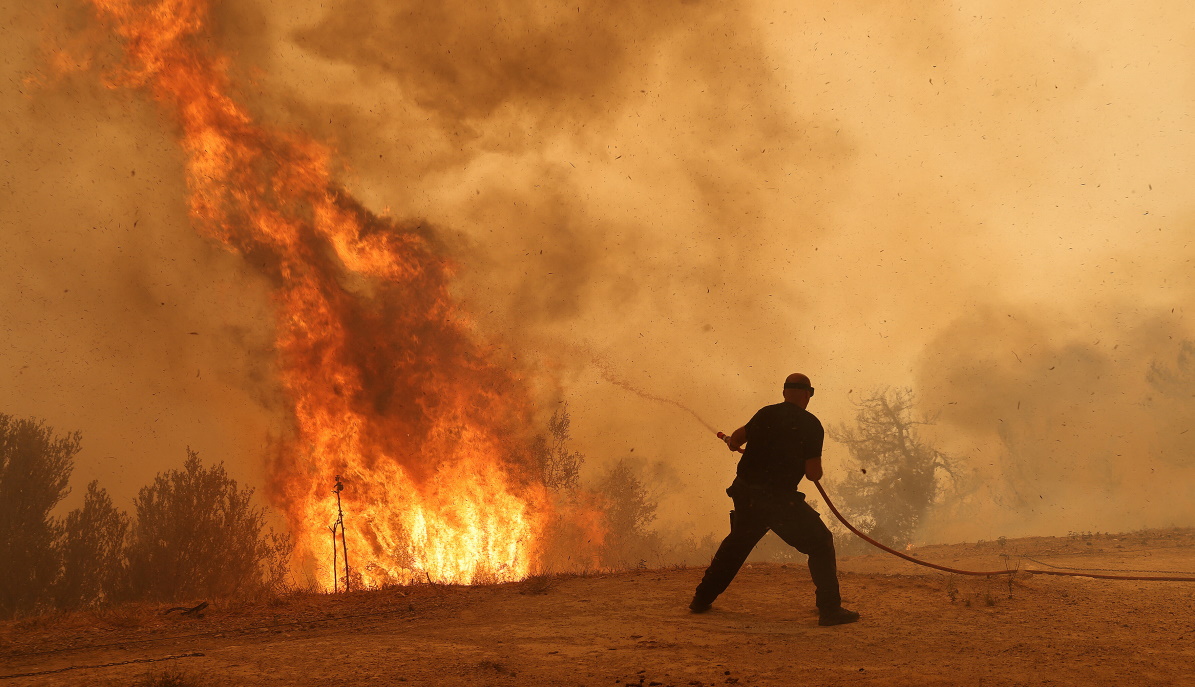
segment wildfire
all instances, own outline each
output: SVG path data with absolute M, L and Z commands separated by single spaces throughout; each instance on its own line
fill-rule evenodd
M 112 85 L 147 89 L 178 118 L 185 153 L 190 211 L 200 230 L 238 252 L 273 280 L 280 381 L 293 413 L 294 430 L 271 460 L 269 494 L 286 515 L 296 542 L 296 556 L 330 586 L 332 578 L 329 527 L 336 519 L 335 476 L 342 475 L 348 551 L 355 583 L 379 584 L 425 578 L 458 583 L 522 578 L 533 571 L 549 505 L 546 493 L 525 468 L 516 428 L 527 426 L 531 410 L 526 391 L 510 373 L 492 363 L 486 350 L 474 342 L 449 293 L 451 267 L 439 254 L 432 235 L 419 225 L 394 223 L 368 212 L 331 180 L 327 150 L 307 138 L 259 125 L 232 96 L 224 61 L 205 47 L 203 35 L 209 4 L 204 0 L 163 0 L 154 4 L 124 0 L 92 0 L 101 18 L 110 22 L 124 43 L 126 63 Z

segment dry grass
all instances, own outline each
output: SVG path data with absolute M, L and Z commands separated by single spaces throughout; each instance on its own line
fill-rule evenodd
M 525 595 L 539 595 L 546 594 L 559 584 L 559 579 L 557 575 L 549 573 L 529 577 L 519 583 L 519 593 Z
M 198 676 L 177 667 L 168 667 L 163 669 L 149 671 L 132 684 L 136 687 L 205 687 L 208 683 Z
M 141 604 L 125 604 L 114 606 L 106 607 L 90 612 L 98 624 L 119 629 L 133 629 L 142 626 L 146 620 L 147 609 Z
M 25 632 L 50 629 L 60 624 L 63 620 L 66 614 L 62 612 L 53 610 L 46 610 L 21 617 L 15 620 L 13 624 L 13 629 L 17 632 Z
M 507 666 L 500 662 L 487 660 L 483 660 L 475 665 L 476 670 L 483 672 L 493 672 L 499 675 L 506 675 L 515 676 L 516 672 L 512 670 Z

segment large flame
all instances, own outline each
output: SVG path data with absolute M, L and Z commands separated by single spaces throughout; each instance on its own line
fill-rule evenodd
M 267 274 L 275 285 L 277 352 L 282 385 L 292 409 L 295 429 L 271 461 L 270 496 L 287 515 L 299 557 L 329 587 L 333 576 L 329 527 L 337 518 L 336 475 L 343 475 L 347 548 L 354 579 L 368 585 L 427 578 L 460 583 L 521 578 L 533 571 L 548 504 L 544 489 L 524 470 L 516 428 L 528 426 L 530 404 L 520 383 L 473 340 L 449 293 L 451 266 L 440 256 L 432 236 L 418 225 L 400 225 L 369 213 L 334 183 L 328 169 L 328 151 L 309 139 L 263 127 L 232 97 L 224 62 L 203 45 L 206 0 L 165 0 L 149 3 L 120 0 L 92 0 L 101 17 L 111 22 L 124 43 L 126 63 L 113 85 L 147 89 L 176 115 L 181 127 L 192 215 L 203 232 L 225 243 Z

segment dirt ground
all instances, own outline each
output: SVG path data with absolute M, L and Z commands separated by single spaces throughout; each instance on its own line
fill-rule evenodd
M 45 616 L 0 624 L 0 683 L 11 685 L 386 685 L 976 685 L 1195 685 L 1195 583 L 1114 581 L 1029 575 L 976 578 L 940 573 L 878 553 L 840 559 L 845 605 L 863 613 L 859 624 L 827 628 L 817 627 L 812 586 L 804 565 L 750 564 L 708 614 L 691 615 L 685 606 L 703 570 L 696 568 L 534 578 L 518 583 L 473 588 L 431 585 L 329 596 L 297 595 L 249 605 L 214 602 L 202 618 L 161 614 L 162 607 L 128 606 L 107 611 Z M 1121 535 L 1080 535 L 926 547 L 912 552 L 926 560 L 969 569 L 1064 567 L 1195 572 L 1195 530 L 1155 530 Z

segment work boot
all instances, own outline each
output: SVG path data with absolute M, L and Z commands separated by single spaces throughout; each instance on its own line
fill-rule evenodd
M 697 614 L 703 613 L 711 609 L 712 602 L 707 600 L 696 594 L 689 605 L 689 608 L 692 613 Z
M 849 610 L 840 606 L 832 609 L 821 611 L 819 615 L 819 626 L 829 626 L 852 623 L 860 620 L 860 613 Z

